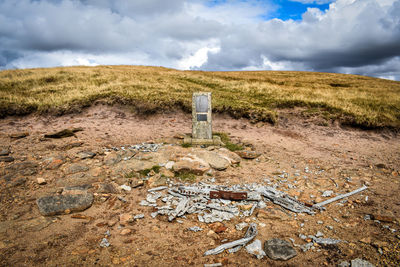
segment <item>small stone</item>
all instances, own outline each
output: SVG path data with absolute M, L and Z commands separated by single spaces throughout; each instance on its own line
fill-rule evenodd
M 241 151 L 236 151 L 234 152 L 242 158 L 247 159 L 254 159 L 260 156 L 261 154 L 254 151 L 244 150 L 239 150 Z
M 370 244 L 371 242 L 371 237 L 366 237 L 361 239 L 360 238 L 360 242 L 367 244 Z
M 359 258 L 356 259 L 352 260 L 351 261 L 351 267 L 374 267 L 374 265 L 367 261 Z
M 62 156 L 53 156 L 55 157 L 50 157 L 45 159 L 43 162 L 43 167 L 48 170 L 55 170 L 59 168 L 63 163 L 64 165 L 65 158 Z
M 93 202 L 93 194 L 86 193 L 88 194 L 63 195 L 59 195 L 49 196 L 42 197 L 37 200 L 37 203 L 40 213 L 45 216 L 48 216 L 64 214 L 67 212 L 83 211 L 91 206 Z
M 10 134 L 10 137 L 14 139 L 18 139 L 23 138 L 29 136 L 29 133 L 27 132 L 21 132 L 17 133 L 14 133 Z
M 119 217 L 120 224 L 123 225 L 127 225 L 132 222 L 134 221 L 134 219 L 132 215 L 131 214 L 125 213 L 126 214 L 121 214 Z
M 288 260 L 296 256 L 297 254 L 291 243 L 285 240 L 275 238 L 273 239 L 267 240 L 264 244 L 264 250 L 267 256 L 274 260 Z
M 79 158 L 83 159 L 92 158 L 97 155 L 96 154 L 96 153 L 89 151 L 80 151 L 82 152 L 78 152 L 78 154 L 77 154 Z
M 213 230 L 209 230 L 209 231 L 206 235 L 211 237 L 216 240 L 219 239 L 218 233 L 217 235 Z
M 319 220 L 318 222 L 317 220 L 317 224 L 323 224 L 323 221 Z
M 39 185 L 43 185 L 47 183 L 45 179 L 43 178 L 37 178 L 37 182 Z
M 209 225 L 209 226 L 214 232 L 218 234 L 223 232 L 228 229 L 227 228 L 223 223 L 219 222 L 216 222 Z
M 120 235 L 124 236 L 129 235 L 132 231 L 129 229 L 123 229 L 120 233 Z

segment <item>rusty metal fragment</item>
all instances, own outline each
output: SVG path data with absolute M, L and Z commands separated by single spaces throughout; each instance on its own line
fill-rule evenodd
M 247 198 L 247 192 L 237 192 L 218 190 L 220 191 L 210 191 L 210 198 L 213 199 L 218 199 L 233 200 L 237 201 L 238 200 L 246 200 Z

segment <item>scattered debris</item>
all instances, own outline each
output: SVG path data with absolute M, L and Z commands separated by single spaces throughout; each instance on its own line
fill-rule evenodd
M 342 240 L 338 240 L 330 238 L 321 238 L 314 236 L 310 235 L 309 238 L 312 238 L 313 242 L 318 244 L 319 245 L 326 246 L 331 245 L 335 245 L 341 242 L 342 242 Z
M 248 253 L 249 253 L 256 256 L 258 260 L 259 259 L 261 259 L 266 255 L 263 249 L 262 248 L 262 244 L 260 240 L 258 239 L 255 240 L 250 244 L 245 247 Z
M 168 189 L 168 186 L 159 186 L 161 187 L 156 187 L 148 190 L 148 192 L 162 191 L 163 190 Z
M 364 185 L 364 186 L 351 192 L 344 194 L 339 195 L 335 197 L 322 202 L 318 203 L 312 206 L 315 208 L 321 208 L 326 205 L 349 196 L 356 194 L 363 191 L 367 189 L 368 187 Z
M 255 223 L 251 223 L 246 232 L 245 236 L 242 238 L 238 240 L 231 242 L 223 244 L 213 249 L 209 250 L 204 253 L 204 256 L 212 255 L 216 255 L 222 252 L 227 249 L 229 249 L 229 252 L 232 253 L 236 252 L 241 249 L 240 248 L 244 246 L 249 242 L 254 239 L 258 232 L 257 230 L 257 226 Z

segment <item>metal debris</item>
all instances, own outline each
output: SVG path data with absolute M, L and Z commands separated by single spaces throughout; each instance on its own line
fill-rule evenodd
M 258 260 L 259 259 L 263 259 L 262 258 L 267 255 L 266 254 L 262 248 L 261 240 L 257 239 L 255 241 L 245 247 L 248 253 L 249 253 L 256 256 Z
M 104 237 L 100 243 L 100 247 L 109 247 L 110 245 L 109 241 L 105 238 Z
M 148 190 L 148 192 L 163 191 L 161 190 L 168 189 L 168 186 L 159 186 L 161 187 L 156 187 Z
M 193 226 L 195 227 L 190 227 L 186 229 L 189 231 L 198 232 L 203 230 L 203 229 L 197 226 Z
M 312 206 L 315 208 L 321 208 L 326 205 L 349 196 L 356 194 L 363 191 L 367 189 L 368 187 L 364 185 L 364 186 L 358 189 L 348 193 L 339 195 L 335 197 L 322 202 L 318 203 Z
M 335 245 L 341 242 L 342 242 L 342 240 L 338 240 L 330 238 L 319 238 L 314 236 L 310 236 L 308 237 L 312 238 L 313 242 L 318 244 L 321 245 Z
M 247 199 L 247 192 L 237 192 L 218 190 L 220 191 L 210 191 L 210 198 L 213 199 L 218 199 L 233 200 L 237 201 L 238 200 L 243 200 Z
M 248 223 L 244 222 L 243 222 L 241 223 L 240 223 L 236 225 L 235 226 L 236 230 L 240 231 L 244 229 L 244 228 L 248 226 Z
M 144 214 L 139 214 L 135 216 L 134 215 L 134 219 L 140 219 L 144 218 Z
M 258 232 L 257 230 L 257 226 L 255 223 L 251 223 L 244 237 L 235 241 L 223 244 L 213 249 L 209 250 L 204 253 L 204 256 L 212 255 L 216 255 L 222 252 L 228 248 L 230 253 L 233 253 L 237 251 L 242 247 L 246 245 L 249 242 L 254 239 Z

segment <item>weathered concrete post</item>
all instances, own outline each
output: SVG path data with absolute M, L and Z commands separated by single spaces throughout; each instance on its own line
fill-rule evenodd
M 192 139 L 212 139 L 212 132 L 211 99 L 211 92 L 202 93 L 204 92 L 193 93 L 192 100 Z
M 192 136 L 185 136 L 184 143 L 194 145 L 216 145 L 218 146 L 222 144 L 220 136 L 212 136 L 212 119 L 211 96 L 211 92 L 197 92 L 193 93 L 192 100 Z

